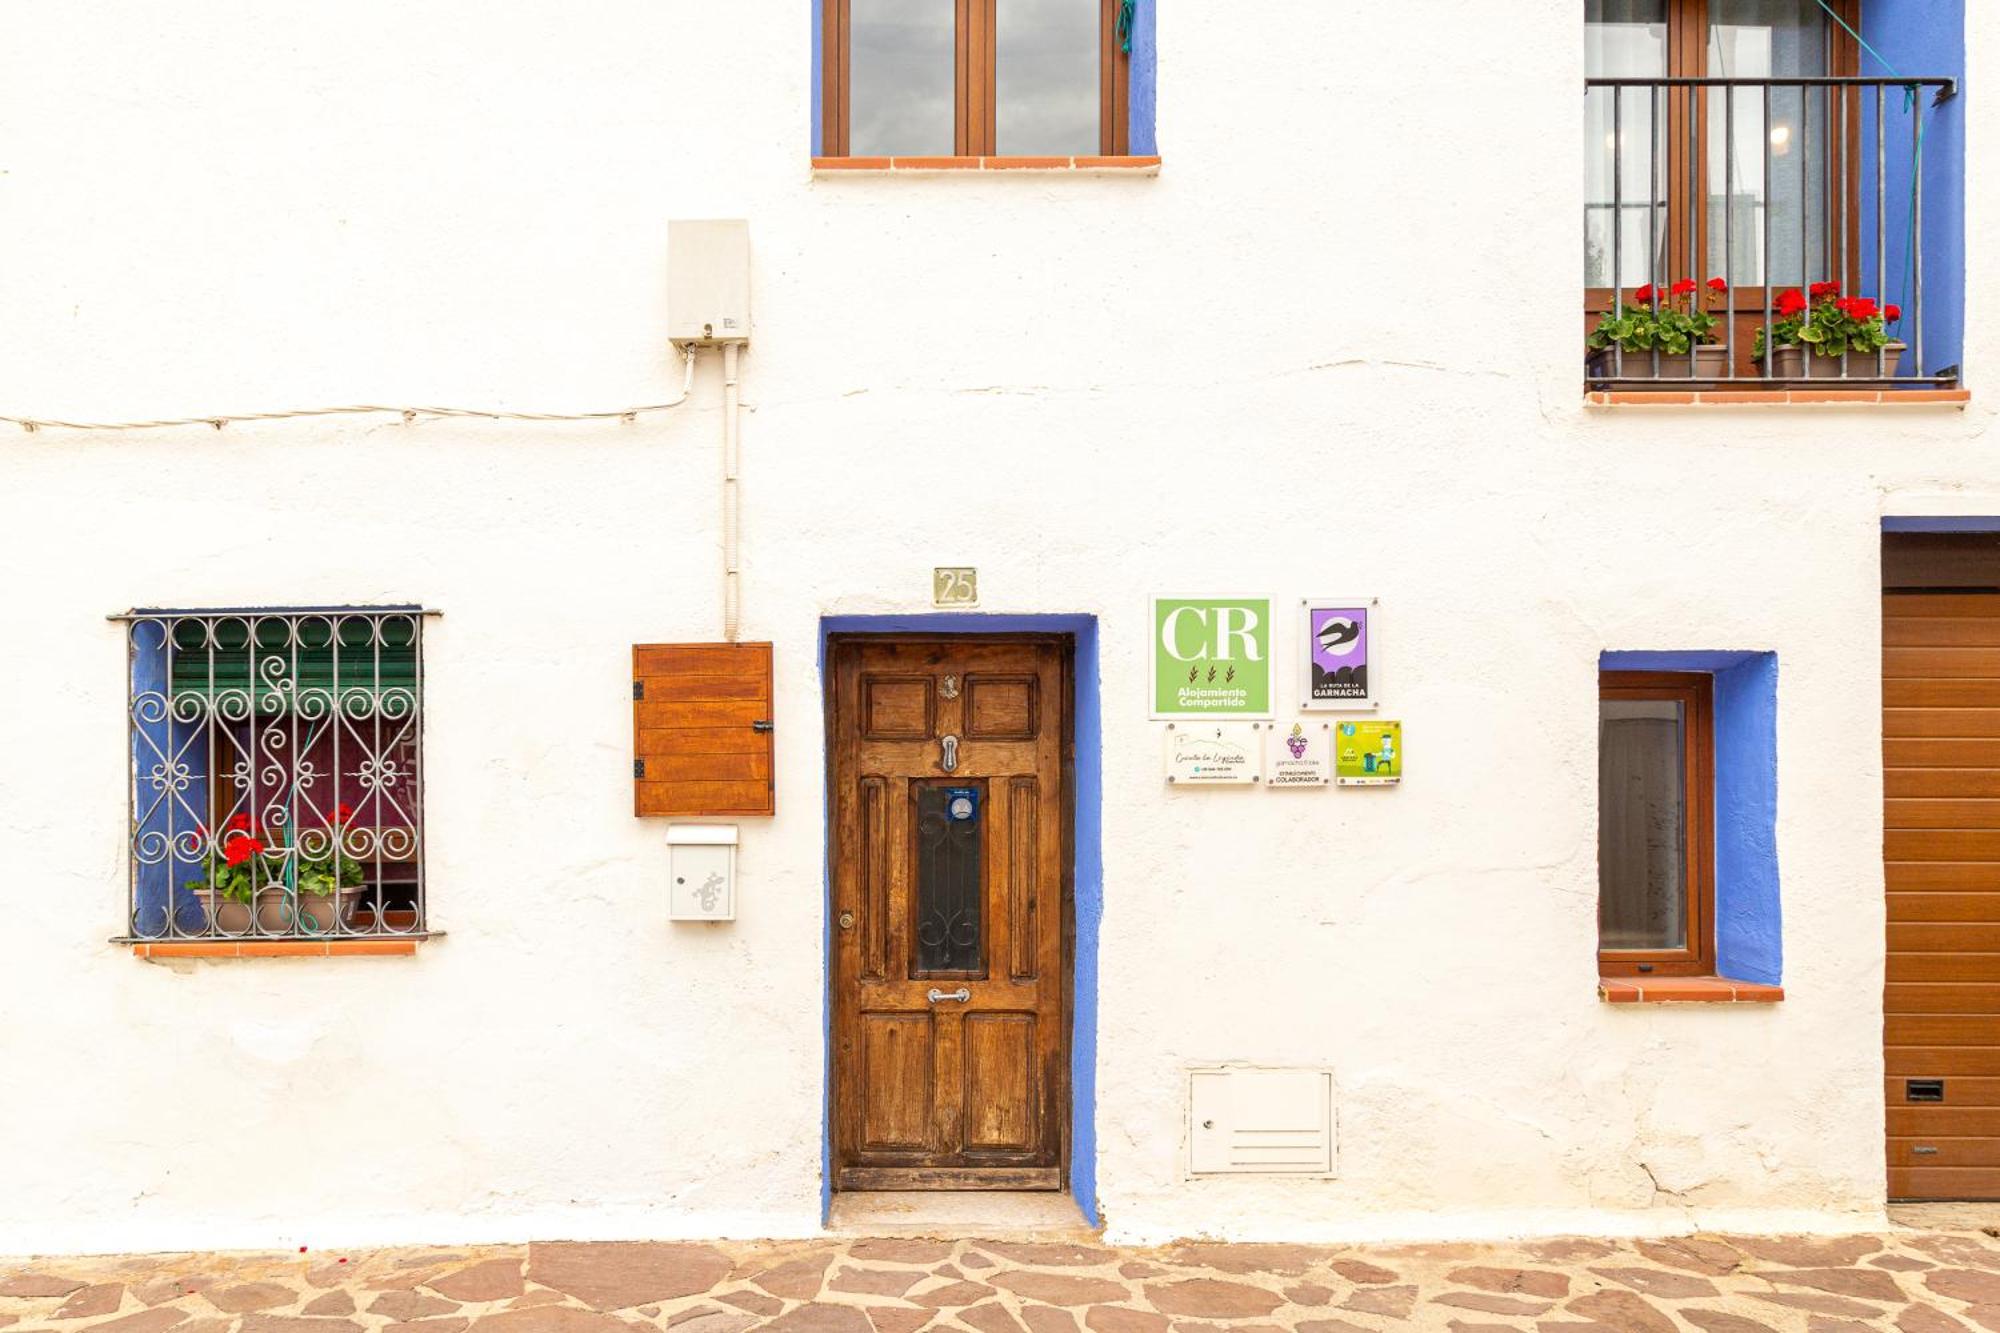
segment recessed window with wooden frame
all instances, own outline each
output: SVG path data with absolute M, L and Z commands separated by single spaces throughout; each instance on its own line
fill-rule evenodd
M 821 152 L 831 157 L 1124 155 L 1128 150 L 1128 66 L 1120 0 L 823 0 Z
M 1599 975 L 1711 976 L 1715 974 L 1714 845 L 1714 758 L 1712 677 L 1703 672 L 1601 672 L 1600 677 L 1599 777 Z

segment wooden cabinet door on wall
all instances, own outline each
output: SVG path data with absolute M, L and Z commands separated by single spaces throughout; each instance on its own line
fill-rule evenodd
M 772 652 L 770 643 L 635 644 L 633 651 L 633 687 L 635 816 L 754 816 L 774 813 L 772 702 Z

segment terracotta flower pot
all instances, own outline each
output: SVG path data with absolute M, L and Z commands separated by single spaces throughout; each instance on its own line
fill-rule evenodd
M 367 891 L 365 887 L 340 888 L 336 893 L 323 895 L 301 892 L 298 897 L 301 931 L 311 935 L 331 935 L 350 924 L 354 906 Z
M 1823 355 L 1814 350 L 1809 357 L 1805 347 L 1797 345 L 1776 347 L 1772 355 L 1772 376 L 1781 380 L 1818 379 L 1839 379 L 1842 373 L 1842 358 Z M 1854 352 L 1848 356 L 1848 373 L 1850 377 L 1872 378 L 1877 375 L 1878 360 L 1875 353 Z M 1880 363 L 1889 375 L 1896 375 L 1899 362 L 1907 346 L 1899 341 L 1892 341 L 1884 348 Z
M 223 935 L 332 935 L 350 918 L 354 905 L 367 890 L 359 887 L 342 889 L 337 894 L 320 895 L 300 893 L 295 901 L 282 885 L 262 888 L 255 893 L 253 930 L 253 904 L 230 899 L 208 890 L 194 890 L 195 897 L 200 901 L 216 933 Z
M 1725 346 L 1704 344 L 1694 348 L 1691 355 L 1660 352 L 1657 377 L 1660 382 L 1682 381 L 1709 382 L 1722 380 L 1728 375 L 1729 349 Z M 1622 372 L 1619 368 L 1617 354 L 1612 348 L 1591 353 L 1588 364 L 1588 374 L 1593 380 L 1615 378 L 1651 380 L 1655 378 L 1653 353 L 1646 351 L 1628 351 L 1624 353 Z
M 293 915 L 283 887 L 267 887 L 258 890 L 254 896 L 254 903 L 235 900 L 206 889 L 194 890 L 195 897 L 201 902 L 215 931 L 224 935 L 239 935 L 285 933 L 291 932 Z

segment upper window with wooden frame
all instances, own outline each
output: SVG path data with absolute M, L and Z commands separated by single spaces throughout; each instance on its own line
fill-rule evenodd
M 1128 152 L 1128 43 L 1131 8 L 1119 0 L 822 0 L 821 153 L 830 157 L 1122 156 Z
M 1715 974 L 1713 682 L 1706 673 L 1617 671 L 1600 674 L 1599 783 L 1599 966 L 1601 976 L 1707 976 Z

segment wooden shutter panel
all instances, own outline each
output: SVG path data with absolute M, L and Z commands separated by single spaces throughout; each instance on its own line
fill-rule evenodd
M 772 702 L 772 653 L 770 643 L 634 645 L 633 662 L 635 816 L 754 816 L 774 813 Z

